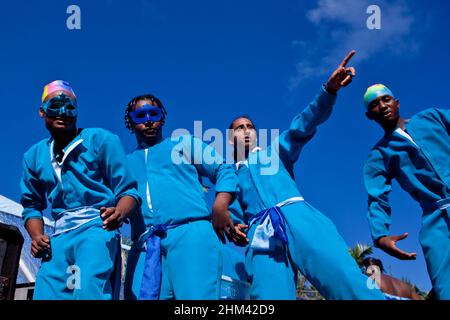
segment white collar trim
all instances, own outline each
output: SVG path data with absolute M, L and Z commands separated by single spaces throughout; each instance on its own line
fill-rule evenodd
M 64 155 L 60 163 L 58 163 L 54 154 L 54 140 L 51 141 L 50 148 L 50 157 L 52 166 L 59 181 L 62 185 L 61 170 L 61 168 L 64 162 L 70 153 L 80 144 L 85 140 L 81 138 L 71 144 L 64 153 Z
M 235 164 L 236 166 L 236 170 L 240 168 L 238 167 L 242 164 L 243 164 L 248 167 L 248 161 L 247 159 L 245 160 L 239 161 Z M 253 148 L 251 151 L 251 153 L 257 153 L 255 152 L 260 151 L 263 149 L 261 148 L 257 146 L 258 147 Z
M 419 146 L 416 143 L 409 134 L 402 129 L 401 128 L 397 128 L 395 131 L 399 134 L 407 139 L 411 142 L 417 147 Z

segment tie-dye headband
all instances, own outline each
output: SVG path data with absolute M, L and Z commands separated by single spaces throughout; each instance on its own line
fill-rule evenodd
M 368 109 L 371 102 L 377 98 L 381 96 L 388 95 L 394 97 L 394 96 L 390 89 L 385 86 L 382 84 L 376 84 L 371 86 L 367 89 L 367 90 L 364 95 L 364 101 L 366 108 L 367 109 Z
M 47 97 L 54 92 L 58 91 L 62 91 L 66 93 L 67 94 L 72 95 L 76 97 L 74 92 L 68 82 L 61 80 L 56 80 L 46 85 L 44 88 L 42 96 L 42 102 L 44 102 Z

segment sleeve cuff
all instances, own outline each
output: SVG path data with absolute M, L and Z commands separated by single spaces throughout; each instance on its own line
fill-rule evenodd
M 237 185 L 235 186 L 229 185 L 231 184 L 224 185 L 216 184 L 215 187 L 215 191 L 218 192 L 226 192 L 234 195 L 235 194 L 237 193 L 238 189 L 237 190 Z
M 335 97 L 337 96 L 337 93 L 332 93 L 328 91 L 327 92 L 326 86 L 324 83 L 321 88 L 321 93 L 326 93 L 324 94 L 329 95 Z
M 228 193 L 232 195 L 233 199 L 233 202 L 236 197 L 237 190 L 229 190 L 215 189 L 215 192 L 218 193 Z
M 125 196 L 129 196 L 133 198 L 134 198 L 137 203 L 137 206 L 140 207 L 142 203 L 142 199 L 141 198 L 137 192 L 125 192 L 116 197 L 116 205 L 121 198 Z
M 325 89 L 324 85 L 323 85 L 317 96 L 316 100 L 318 103 L 319 104 L 323 104 L 328 105 L 332 107 L 335 103 L 338 95 L 330 93 Z
M 43 215 L 38 212 L 32 212 L 34 213 L 29 213 L 22 216 L 23 217 L 24 225 L 26 225 L 27 221 L 31 219 L 39 219 L 43 221 Z

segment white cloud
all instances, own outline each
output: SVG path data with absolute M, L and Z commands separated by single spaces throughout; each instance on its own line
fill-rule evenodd
M 411 8 L 405 0 L 392 1 L 354 0 L 319 0 L 316 7 L 306 13 L 306 18 L 316 27 L 317 35 L 312 43 L 301 40 L 295 40 L 291 43 L 302 52 L 302 60 L 296 64 L 294 73 L 289 82 L 289 91 L 295 90 L 303 81 L 315 76 L 322 76 L 331 72 L 349 50 L 354 49 L 358 52 L 352 60 L 353 64 L 366 60 L 380 53 L 393 55 L 410 54 L 418 51 L 420 43 L 417 39 L 417 35 L 412 32 L 416 19 Z M 368 5 L 377 4 L 381 9 L 381 30 L 369 30 L 365 24 L 369 16 L 366 12 Z M 321 57 L 319 52 L 328 52 Z

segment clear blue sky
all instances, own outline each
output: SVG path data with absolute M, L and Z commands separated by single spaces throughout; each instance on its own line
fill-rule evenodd
M 80 109 L 78 123 L 80 127 L 103 127 L 119 135 L 127 152 L 135 147 L 134 137 L 128 133 L 123 124 L 123 110 L 130 97 L 149 91 L 161 98 L 169 112 L 165 130 L 167 134 L 178 128 L 193 129 L 193 120 L 203 120 L 203 128 L 225 128 L 235 115 L 245 113 L 251 114 L 259 128 L 287 128 L 292 117 L 312 99 L 332 70 L 350 49 L 357 49 L 357 54 L 352 61 L 358 73 L 352 85 L 340 92 L 332 117 L 319 130 L 317 135 L 304 150 L 295 170 L 298 184 L 306 199 L 332 219 L 349 245 L 353 246 L 357 242 L 370 243 L 370 238 L 366 215 L 366 197 L 362 176 L 362 165 L 369 150 L 383 133 L 377 126 L 365 119 L 362 95 L 368 85 L 379 81 L 388 85 L 401 102 L 403 116 L 407 117 L 425 108 L 449 106 L 450 45 L 448 38 L 450 5 L 448 1 L 382 1 L 350 0 L 268 1 L 262 0 L 196 1 L 38 1 L 20 2 L 7 0 L 0 3 L 0 31 L 2 46 L 0 53 L 0 94 L 2 107 L 1 130 L 2 145 L 0 194 L 18 201 L 22 154 L 34 143 L 47 136 L 43 121 L 37 115 L 43 85 L 55 79 L 64 79 L 71 83 L 78 96 Z M 392 194 L 393 217 L 392 234 L 410 232 L 410 237 L 400 243 L 403 249 L 419 252 L 417 261 L 397 261 L 376 249 L 375 256 L 380 257 L 396 277 L 406 276 L 424 290 L 431 289 L 418 239 L 421 212 L 418 205 L 396 185 Z M 380 4 L 382 15 L 382 30 L 366 29 L 366 9 L 369 4 Z M 75 3 L 81 7 L 81 30 L 70 31 L 66 27 L 66 7 Z

